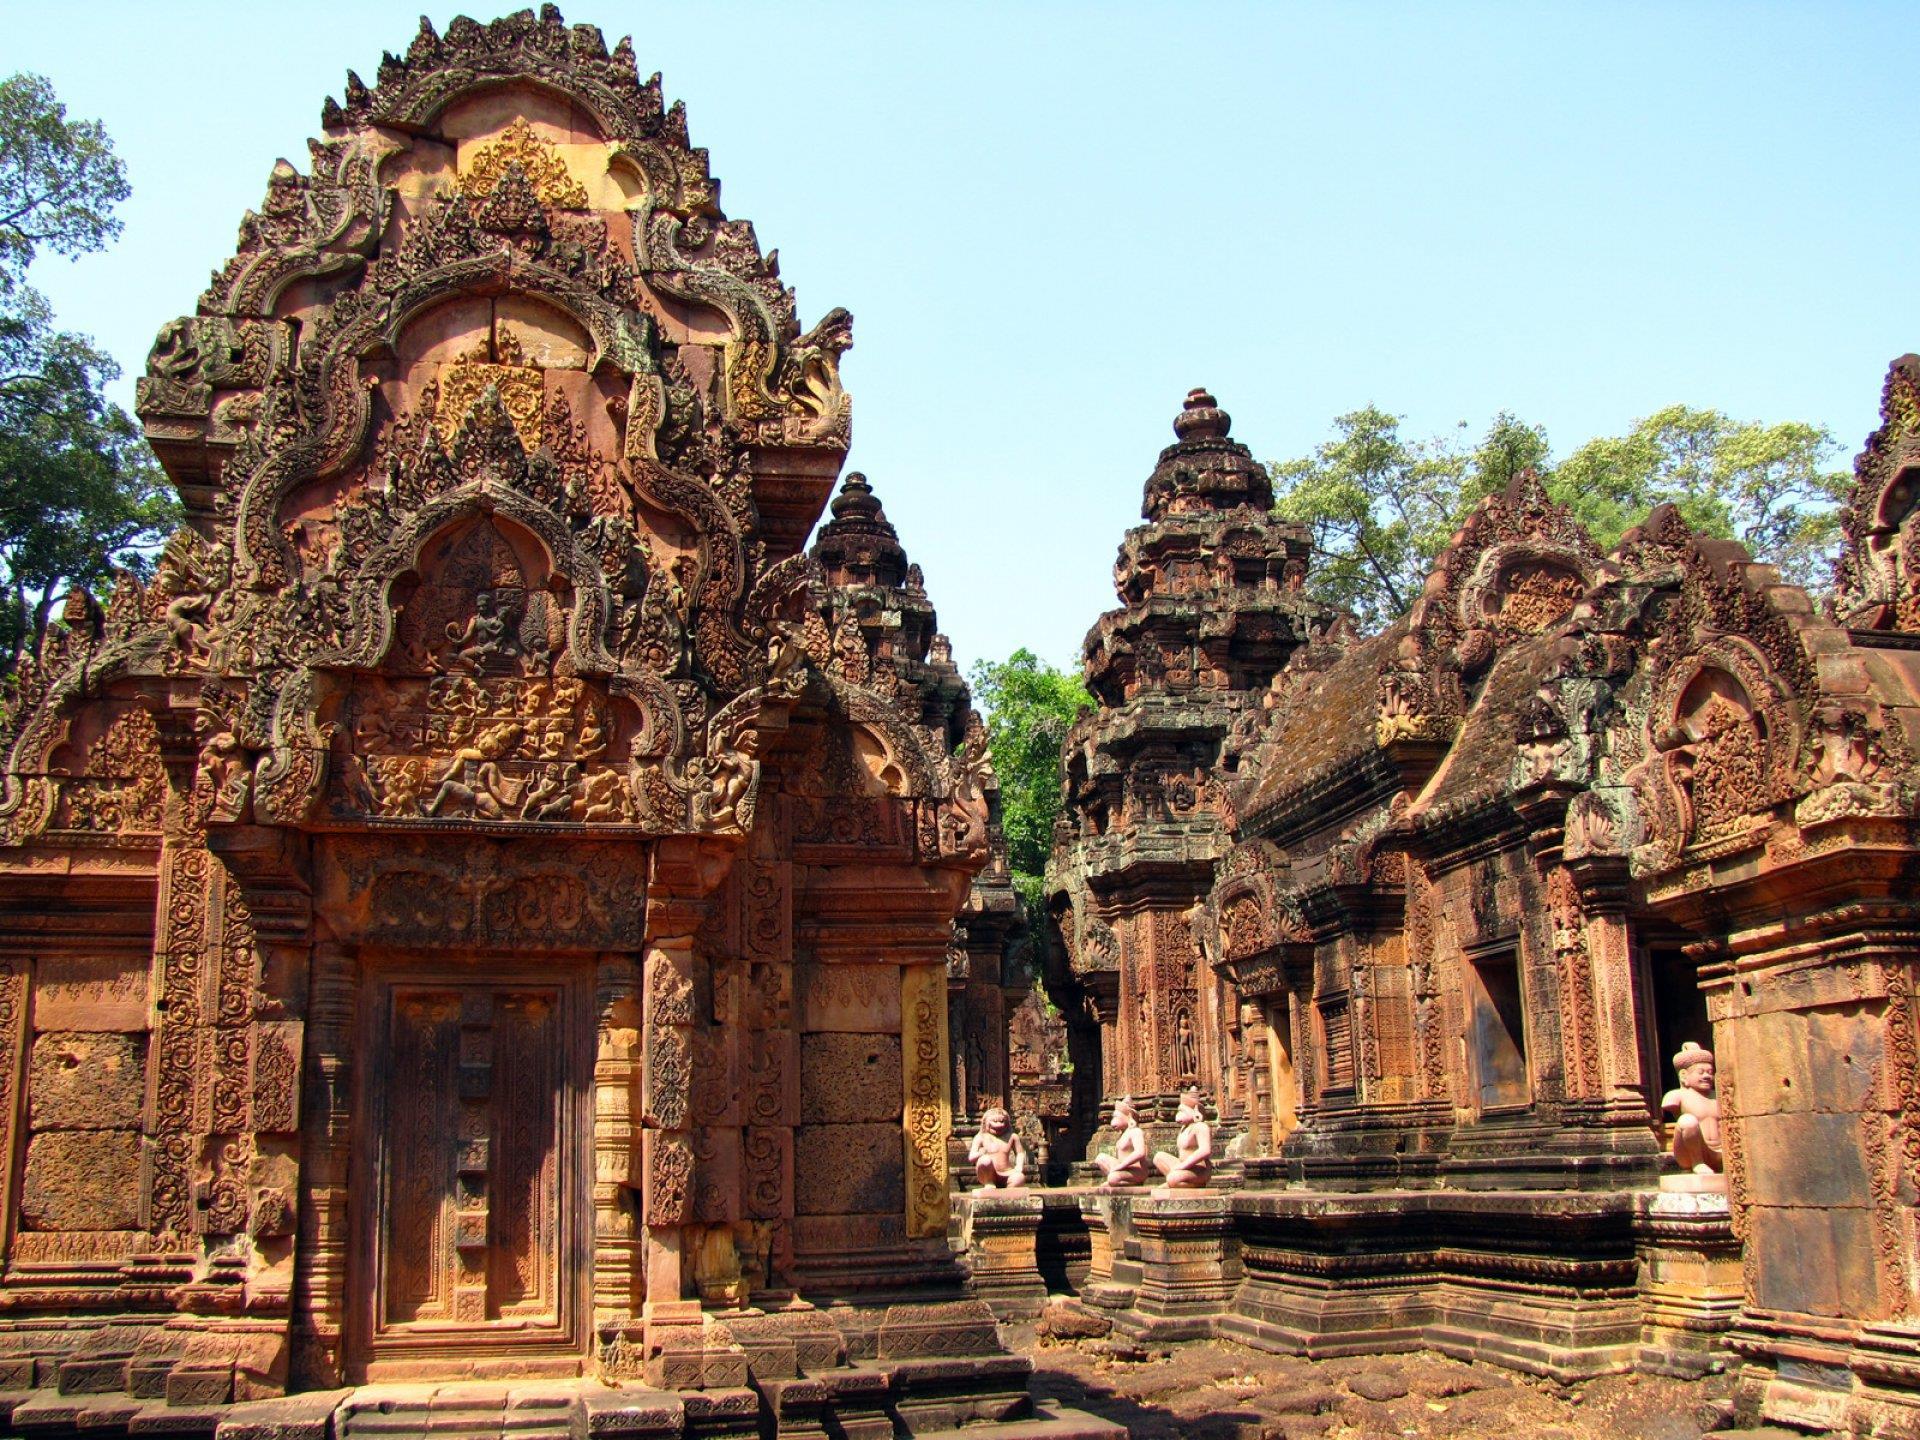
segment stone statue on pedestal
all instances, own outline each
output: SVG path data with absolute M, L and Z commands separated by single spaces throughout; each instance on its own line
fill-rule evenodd
M 1176 1117 L 1182 1127 L 1177 1140 L 1177 1153 L 1159 1152 L 1153 1156 L 1154 1164 L 1163 1177 L 1162 1189 L 1204 1189 L 1210 1180 L 1212 1147 L 1210 1127 L 1205 1119 L 1201 1091 L 1196 1085 L 1183 1092 Z
M 1671 1141 L 1672 1154 L 1683 1172 L 1702 1177 L 1719 1176 L 1724 1168 L 1721 1141 L 1720 1111 L 1715 1092 L 1715 1064 L 1713 1052 L 1689 1040 L 1672 1059 L 1681 1084 L 1663 1097 L 1662 1112 L 1676 1116 Z
M 992 1106 L 983 1113 L 978 1130 L 969 1143 L 968 1159 L 974 1165 L 979 1191 L 1026 1188 L 1027 1157 L 1023 1141 L 1014 1131 L 1008 1111 L 1001 1106 Z
M 1133 1103 L 1129 1097 L 1115 1101 L 1110 1127 L 1118 1133 L 1113 1154 L 1094 1156 L 1094 1163 L 1103 1173 L 1102 1189 L 1114 1189 L 1145 1184 L 1148 1173 L 1145 1133 L 1140 1127 Z

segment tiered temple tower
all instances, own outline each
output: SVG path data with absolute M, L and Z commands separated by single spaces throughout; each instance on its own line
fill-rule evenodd
M 1085 1127 L 1093 1100 L 1130 1093 L 1148 1115 L 1172 1116 L 1172 1096 L 1194 1082 L 1235 1113 L 1219 984 L 1202 965 L 1189 922 L 1227 848 L 1228 813 L 1219 768 L 1223 747 L 1240 715 L 1258 712 L 1259 698 L 1296 648 L 1329 625 L 1335 615 L 1303 594 L 1310 543 L 1303 529 L 1273 520 L 1271 480 L 1245 446 L 1229 438 L 1230 418 L 1205 390 L 1193 390 L 1174 422 L 1176 442 L 1163 450 L 1145 488 L 1142 524 L 1125 535 L 1114 570 L 1121 606 L 1101 617 L 1084 642 L 1084 677 L 1099 707 L 1071 730 L 1065 749 L 1066 804 L 1048 871 L 1048 901 L 1062 944 L 1051 983 L 1073 1016 L 1078 1112 Z
M 843 679 L 893 697 L 901 711 L 942 736 L 951 749 L 970 745 L 984 753 L 984 741 L 967 685 L 952 658 L 950 641 L 940 632 L 919 565 L 912 563 L 865 475 L 849 473 L 810 552 L 827 582 L 813 643 L 830 651 L 829 668 Z M 1000 821 L 999 789 L 990 767 L 976 771 L 988 815 L 988 857 L 953 928 L 947 955 L 951 1100 L 963 1133 L 988 1105 L 1009 1103 L 1008 1013 L 1029 988 L 1006 967 L 1009 948 L 1025 930 L 1025 919 L 1013 888 Z

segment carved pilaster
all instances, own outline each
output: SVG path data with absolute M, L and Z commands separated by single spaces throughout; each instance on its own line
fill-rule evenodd
M 907 1233 L 915 1238 L 945 1235 L 949 1210 L 946 1144 L 952 1120 L 946 1082 L 948 1051 L 945 966 L 935 964 L 903 967 L 901 977 L 903 1080 L 903 1121 L 906 1164 Z
M 169 838 L 161 873 L 158 1008 L 150 1059 L 145 1151 L 145 1227 L 177 1249 L 192 1230 L 192 1179 L 193 1125 L 202 1070 L 200 1051 L 208 945 L 208 884 L 212 860 L 196 839 Z
M 14 1177 L 19 1173 L 18 1151 L 21 1145 L 24 1098 L 23 1080 L 31 972 L 27 960 L 11 957 L 0 958 L 0 1164 L 6 1168 L 0 1174 L 0 1239 L 11 1239 L 16 1196 Z
M 642 1118 L 643 1204 L 648 1246 L 646 1293 L 649 1307 L 680 1299 L 681 1228 L 691 1219 L 694 1157 L 690 1128 L 693 1034 L 695 1017 L 694 949 L 691 937 L 674 937 L 654 943 L 646 952 L 643 1012 Z

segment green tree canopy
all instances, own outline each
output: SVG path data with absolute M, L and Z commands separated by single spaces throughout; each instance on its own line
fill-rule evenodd
M 1429 564 L 1453 530 L 1462 502 L 1465 463 L 1454 448 L 1440 442 L 1410 442 L 1401 434 L 1399 418 L 1371 405 L 1335 418 L 1334 437 L 1308 456 L 1271 465 L 1277 496 L 1276 513 L 1309 529 L 1314 551 L 1308 581 L 1317 597 L 1353 611 L 1364 628 L 1376 629 L 1409 606 L 1417 595 Z
M 1458 434 L 1411 442 L 1400 431 L 1401 418 L 1371 405 L 1335 418 L 1333 437 L 1307 456 L 1272 464 L 1279 516 L 1307 526 L 1315 550 L 1308 585 L 1314 596 L 1353 611 L 1363 630 L 1378 630 L 1411 607 L 1435 558 L 1476 503 L 1529 467 L 1539 474 L 1553 498 L 1573 511 L 1607 549 L 1656 505 L 1671 500 L 1701 533 L 1740 540 L 1757 558 L 1779 566 L 1786 579 L 1814 588 L 1827 583 L 1848 476 L 1830 465 L 1840 448 L 1825 428 L 1800 422 L 1738 422 L 1717 411 L 1670 406 L 1636 423 L 1626 435 L 1593 439 L 1556 463 L 1545 430 L 1505 412 L 1496 415 L 1478 444 L 1464 444 Z
M 1082 708 L 1090 708 L 1093 700 L 1078 677 L 1052 667 L 1023 646 L 1003 661 L 978 661 L 969 676 L 976 701 L 985 709 L 987 732 L 1002 796 L 1002 821 L 1016 886 L 1030 907 L 1039 903 L 1043 872 L 1052 844 L 1053 823 L 1061 808 L 1061 752 L 1068 731 Z
M 1711 536 L 1738 539 L 1759 559 L 1778 566 L 1786 579 L 1816 590 L 1828 584 L 1839 533 L 1839 506 L 1852 479 L 1848 471 L 1831 467 L 1841 448 L 1826 428 L 1802 422 L 1738 423 L 1720 412 L 1675 405 L 1640 420 L 1626 436 L 1590 440 L 1553 468 L 1547 488 L 1609 548 L 1658 503 L 1673 502 L 1692 527 Z
M 41 252 L 74 257 L 103 248 L 121 229 L 112 211 L 129 193 L 123 168 L 98 122 L 68 120 L 49 83 L 36 75 L 16 75 L 0 83 L 0 674 L 11 672 L 23 652 L 38 652 L 55 602 L 71 585 L 103 583 L 117 565 L 141 563 L 136 547 L 153 545 L 176 520 L 178 507 L 133 418 L 105 397 L 104 387 L 120 373 L 112 360 L 84 337 L 57 329 L 46 298 L 26 283 L 28 267 Z

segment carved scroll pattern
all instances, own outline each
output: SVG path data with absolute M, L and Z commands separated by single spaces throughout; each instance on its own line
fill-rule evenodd
M 189 1169 L 192 1152 L 203 1016 L 202 994 L 207 957 L 210 856 L 193 841 L 172 841 L 163 873 L 161 907 L 163 932 L 160 938 L 162 1011 L 154 1044 L 154 1099 L 149 1124 L 151 1139 L 148 1190 L 148 1228 L 162 1236 L 185 1237 L 191 1230 L 191 1178 Z
M 904 1074 L 904 1113 L 907 1185 L 907 1234 L 920 1238 L 945 1235 L 948 1212 L 946 1144 L 951 1122 L 946 1078 L 948 1059 L 946 980 L 943 965 L 908 966 L 901 971 Z
M 13 1176 L 18 1173 L 16 1152 L 21 1140 L 22 1086 L 30 971 L 26 962 L 13 958 L 0 958 L 0 1163 L 7 1167 L 0 1181 L 0 1237 L 11 1236 L 15 1197 Z

